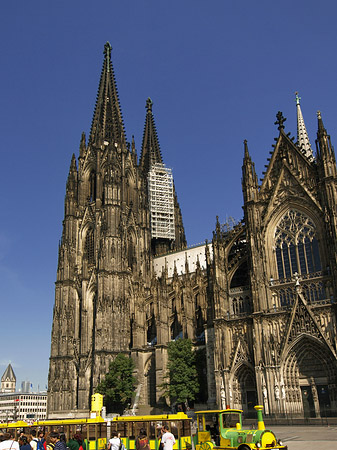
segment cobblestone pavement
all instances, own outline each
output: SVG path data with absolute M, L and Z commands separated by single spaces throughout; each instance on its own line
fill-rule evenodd
M 313 449 L 322 450 L 337 450 L 337 426 L 288 426 L 270 426 L 270 428 L 275 434 L 277 438 L 282 440 L 287 445 L 289 450 L 309 450 Z

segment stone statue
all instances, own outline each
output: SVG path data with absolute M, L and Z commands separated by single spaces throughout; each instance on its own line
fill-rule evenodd
M 275 384 L 274 393 L 275 391 L 275 398 L 276 400 L 280 400 L 280 390 L 278 384 Z

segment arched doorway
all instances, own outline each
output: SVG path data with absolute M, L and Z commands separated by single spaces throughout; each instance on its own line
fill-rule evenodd
M 147 397 L 146 399 L 148 404 L 152 407 L 156 405 L 156 369 L 155 358 L 153 354 L 147 361 L 145 365 L 145 369 L 144 372 L 146 379 L 146 389 Z
M 316 338 L 303 334 L 292 346 L 286 357 L 283 367 L 283 374 L 285 386 L 285 412 L 306 417 L 322 417 L 336 415 L 336 390 L 337 374 L 336 361 L 327 346 L 322 343 Z
M 256 383 L 255 374 L 253 368 L 247 364 L 243 363 L 236 370 L 234 375 L 233 386 L 233 394 L 234 408 L 242 409 L 245 413 L 245 417 L 255 417 L 255 413 L 254 406 L 257 405 L 258 398 L 257 397 Z

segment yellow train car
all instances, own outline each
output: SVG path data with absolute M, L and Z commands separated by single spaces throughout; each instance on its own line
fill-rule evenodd
M 0 424 L 0 428 L 3 432 L 11 430 L 16 438 L 19 434 L 22 431 L 27 434 L 33 429 L 47 433 L 54 432 L 65 433 L 67 440 L 76 433 L 80 433 L 86 445 L 86 450 L 105 450 L 107 447 L 107 425 L 105 420 L 101 417 L 95 417 L 97 418 L 83 419 L 66 419 L 44 420 L 35 421 L 32 425 L 21 421 L 9 423 L 4 423 Z
M 171 433 L 175 436 L 176 442 L 173 448 L 175 450 L 185 450 L 191 448 L 191 419 L 184 413 L 180 412 L 176 414 L 151 415 L 135 416 L 118 416 L 113 419 L 111 423 L 111 432 L 115 431 L 120 434 L 120 437 L 127 450 L 135 450 L 136 446 L 136 439 L 139 434 L 141 428 L 145 429 L 149 442 L 151 450 L 158 450 L 160 442 L 160 430 L 163 425 L 167 426 Z

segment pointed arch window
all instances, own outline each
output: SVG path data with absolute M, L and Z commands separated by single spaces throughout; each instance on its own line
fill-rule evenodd
M 86 236 L 85 243 L 85 256 L 89 264 L 93 265 L 95 263 L 94 254 L 94 233 L 92 229 L 89 229 Z
M 96 200 L 96 175 L 94 171 L 93 170 L 90 174 L 89 181 L 89 198 L 90 202 L 92 202 Z
M 321 271 L 321 262 L 316 227 L 312 220 L 302 212 L 292 209 L 287 212 L 283 217 L 276 228 L 274 239 L 275 241 L 276 260 L 279 279 L 290 278 L 296 273 L 303 274 L 309 274 Z

